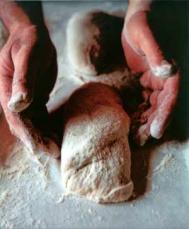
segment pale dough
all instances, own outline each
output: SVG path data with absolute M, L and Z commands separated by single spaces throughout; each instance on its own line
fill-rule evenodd
M 90 83 L 77 90 L 71 97 L 65 106 L 65 122 L 61 155 L 61 170 L 64 187 L 68 193 L 73 193 L 87 198 L 94 201 L 102 203 L 119 202 L 126 200 L 131 196 L 133 189 L 133 184 L 130 177 L 130 168 L 131 164 L 130 157 L 130 151 L 128 141 L 128 136 L 130 123 L 130 119 L 123 109 L 120 99 L 116 92 L 111 88 L 102 84 L 96 83 Z
M 73 75 L 78 78 L 79 78 L 84 82 L 100 82 L 108 85 L 113 86 L 119 89 L 127 85 L 131 75 L 129 70 L 126 64 L 121 44 L 121 33 L 123 25 L 123 18 L 116 16 L 100 11 L 94 11 L 90 12 L 77 13 L 72 16 L 68 23 L 67 28 L 67 50 L 68 60 L 73 70 Z

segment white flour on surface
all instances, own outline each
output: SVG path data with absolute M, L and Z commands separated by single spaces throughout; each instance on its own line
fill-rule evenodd
M 166 168 L 169 164 L 170 163 L 174 161 L 174 158 L 172 154 L 168 153 L 167 153 L 161 161 L 155 168 L 153 171 L 153 173 L 157 173 L 162 172 L 165 168 L 166 170 Z
M 72 228 L 125 228 L 126 226 L 136 229 L 140 228 L 144 229 L 159 228 L 187 228 L 189 223 L 188 215 L 189 203 L 189 199 L 188 195 L 189 191 L 189 146 L 187 142 L 181 143 L 175 141 L 166 143 L 147 150 L 150 155 L 152 151 L 151 175 L 149 170 L 150 177 L 148 190 L 145 195 L 133 201 L 128 203 L 109 205 L 97 205 L 83 199 L 65 195 L 62 189 L 60 182 L 59 162 L 46 156 L 38 155 L 33 155 L 17 144 L 13 150 L 9 147 L 14 145 L 15 139 L 8 134 L 7 126 L 2 116 L 0 116 L 0 149 L 1 163 L 3 162 L 5 166 L 0 165 L 0 228 L 3 229 L 30 229 Z M 54 107 L 65 101 L 73 91 L 81 85 L 81 82 L 68 78 L 69 69 L 64 61 L 65 25 L 69 17 L 75 12 L 79 10 L 95 8 L 101 8 L 108 10 L 126 8 L 126 4 L 120 1 L 117 3 L 88 3 L 84 2 L 74 3 L 67 3 L 49 2 L 44 4 L 44 9 L 48 19 L 49 26 L 52 34 L 52 38 L 57 48 L 58 53 L 59 71 L 59 80 L 49 103 L 49 109 L 53 110 Z M 153 170 L 161 164 L 163 158 L 166 158 L 166 166 L 160 166 L 160 171 L 153 174 Z M 13 156 L 6 160 L 9 154 L 16 152 Z M 145 151 L 142 147 L 140 152 L 141 154 Z
M 14 153 L 7 159 L 6 163 L 0 167 L 0 205 L 1 209 L 0 214 L 1 221 L 0 222 L 0 228 L 14 228 L 18 225 L 21 225 L 27 222 L 27 226 L 31 227 L 31 228 L 35 226 L 35 221 L 32 216 L 31 207 L 30 203 L 38 201 L 39 196 L 42 194 L 44 195 L 41 197 L 44 201 L 48 200 L 55 203 L 61 193 L 60 185 L 59 187 L 60 175 L 59 168 L 60 166 L 58 161 L 43 154 L 39 155 L 34 155 L 29 152 L 18 143 L 17 143 L 14 149 Z M 41 220 L 39 215 L 37 220 Z M 23 216 L 20 218 L 21 211 Z

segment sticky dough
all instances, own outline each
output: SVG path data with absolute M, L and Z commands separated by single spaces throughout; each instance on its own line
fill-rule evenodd
M 130 123 L 130 119 L 123 109 L 119 97 L 112 88 L 99 83 L 90 83 L 77 90 L 71 97 L 65 106 L 65 124 L 61 154 L 61 170 L 64 187 L 68 193 L 73 193 L 87 198 L 96 202 L 105 203 L 126 201 L 131 196 L 133 188 L 133 184 L 130 177 L 130 151 L 128 141 L 128 136 Z

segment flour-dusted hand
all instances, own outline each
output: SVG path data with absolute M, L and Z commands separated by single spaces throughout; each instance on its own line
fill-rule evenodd
M 0 77 L 5 79 L 3 80 L 11 82 L 9 93 L 9 97 L 8 106 L 9 110 L 17 113 L 22 111 L 26 109 L 32 102 L 37 103 L 42 103 L 47 102 L 48 97 L 51 90 L 54 84 L 56 77 L 57 70 L 56 57 L 56 52 L 47 32 L 41 38 L 38 32 L 37 27 L 33 25 L 22 25 L 15 28 L 11 31 L 8 39 L 6 43 L 2 49 L 0 53 Z M 36 99 L 36 95 L 41 95 L 41 96 Z
M 0 15 L 9 33 L 9 37 L 0 52 L 0 101 L 8 123 L 11 130 L 29 149 L 33 151 L 39 148 L 46 151 L 56 151 L 56 155 L 58 149 L 55 143 L 46 136 L 44 138 L 43 134 L 48 132 L 47 128 L 43 125 L 41 121 L 48 121 L 48 115 L 46 105 L 50 93 L 55 83 L 57 71 L 56 52 L 54 47 L 51 41 L 47 30 L 45 26 L 42 28 L 32 23 L 22 9 L 15 3 L 12 2 L 0 1 L 1 6 Z
M 169 122 L 171 115 L 176 103 L 178 95 L 179 87 L 179 82 L 180 76 L 178 72 L 165 79 L 156 78 L 149 70 L 143 74 L 140 81 L 142 86 L 146 89 L 150 89 L 152 91 L 149 96 L 148 100 L 150 104 L 150 108 L 141 114 L 141 124 L 138 130 L 137 135 L 137 140 L 141 146 L 148 140 L 150 136 L 157 139 L 161 138 Z
M 179 86 L 179 81 L 180 75 L 178 71 L 176 73 L 174 65 L 165 60 L 165 58 L 160 48 L 153 35 L 148 23 L 148 15 L 150 13 L 150 1 L 136 0 L 130 0 L 122 34 L 122 44 L 127 62 L 133 73 L 141 73 L 143 74 L 140 81 L 144 91 L 145 96 L 146 95 L 145 91 L 149 91 L 147 100 L 150 104 L 150 108 L 141 114 L 140 119 L 141 120 L 139 128 L 136 134 L 137 140 L 141 146 L 148 140 L 150 136 L 159 139 L 163 134 L 168 124 L 172 112 L 175 106 L 178 94 Z

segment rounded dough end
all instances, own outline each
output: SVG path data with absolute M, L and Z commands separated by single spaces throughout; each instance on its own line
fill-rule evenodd
M 127 65 L 125 59 L 120 39 L 123 26 L 123 18 L 106 13 L 102 11 L 93 11 L 89 12 L 86 12 L 74 14 L 68 22 L 66 36 L 67 34 L 67 52 L 69 64 L 70 64 L 73 71 L 73 76 L 80 79 L 82 81 L 87 83 L 90 82 L 98 82 L 113 86 L 119 89 L 127 85 L 131 78 L 131 74 Z
M 66 114 L 63 140 L 61 152 L 61 167 L 63 183 L 67 193 L 70 193 L 85 197 L 96 202 L 105 203 L 121 202 L 126 200 L 131 196 L 133 189 L 133 184 L 131 180 L 130 173 L 131 161 L 130 156 L 130 150 L 128 142 L 128 138 L 130 122 L 128 115 L 124 111 L 119 97 L 115 91 L 109 87 L 98 83 L 91 83 L 81 88 L 72 95 L 65 107 Z

